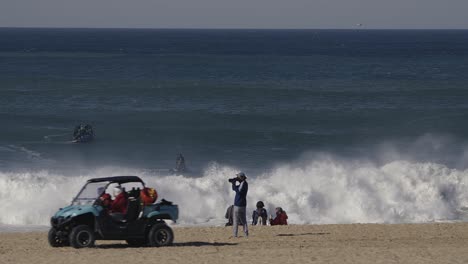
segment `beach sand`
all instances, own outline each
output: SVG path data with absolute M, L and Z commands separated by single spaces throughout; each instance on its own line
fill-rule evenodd
M 468 223 L 432 223 L 430 224 L 400 224 L 396 225 L 378 224 L 318 225 L 262 226 L 251 227 L 249 238 L 232 238 L 232 227 L 174 227 L 175 239 L 173 246 L 160 248 L 130 248 L 122 241 L 97 241 L 95 248 L 75 249 L 69 247 L 53 248 L 48 245 L 46 232 L 16 233 L 0 233 L 0 263 L 135 263 L 337 263 L 468 263 Z

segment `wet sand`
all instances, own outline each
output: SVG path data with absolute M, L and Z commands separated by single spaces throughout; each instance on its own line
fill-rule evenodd
M 16 233 L 0 233 L 0 263 L 151 263 L 351 263 L 468 263 L 468 223 L 434 223 L 432 224 L 407 224 L 395 225 L 373 224 L 328 225 L 259 226 L 250 228 L 250 238 L 231 238 L 232 229 L 228 227 L 174 227 L 175 239 L 173 246 L 161 248 L 132 248 L 122 241 L 97 241 L 95 248 L 75 249 L 69 247 L 53 248 L 48 245 L 46 232 Z

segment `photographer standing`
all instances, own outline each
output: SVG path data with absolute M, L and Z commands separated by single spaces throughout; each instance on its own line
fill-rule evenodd
M 245 234 L 245 237 L 248 237 L 248 227 L 246 215 L 246 208 L 247 202 L 246 197 L 248 190 L 248 184 L 246 181 L 246 175 L 242 172 L 239 173 L 235 175 L 238 177 L 228 180 L 231 182 L 233 191 L 237 192 L 236 193 L 234 202 L 233 229 L 233 233 L 234 237 L 238 237 L 238 229 L 239 221 L 243 226 L 243 230 Z M 239 181 L 239 185 L 235 184 Z

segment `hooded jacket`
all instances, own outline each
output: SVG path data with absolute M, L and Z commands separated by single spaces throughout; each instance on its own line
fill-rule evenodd
M 232 182 L 232 188 L 236 193 L 234 203 L 235 206 L 242 207 L 246 207 L 247 203 L 246 197 L 248 190 L 248 185 L 247 181 L 244 180 L 244 181 L 240 183 L 237 187 L 236 182 Z
M 275 218 L 276 219 L 270 220 L 270 224 L 273 225 L 287 225 L 287 221 L 288 217 L 285 211 L 281 211 L 283 212 L 277 213 L 277 214 Z

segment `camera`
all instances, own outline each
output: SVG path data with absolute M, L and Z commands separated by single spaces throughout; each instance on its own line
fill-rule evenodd
M 228 182 L 233 183 L 237 181 L 238 180 L 237 176 L 236 178 L 232 178 L 228 179 Z

